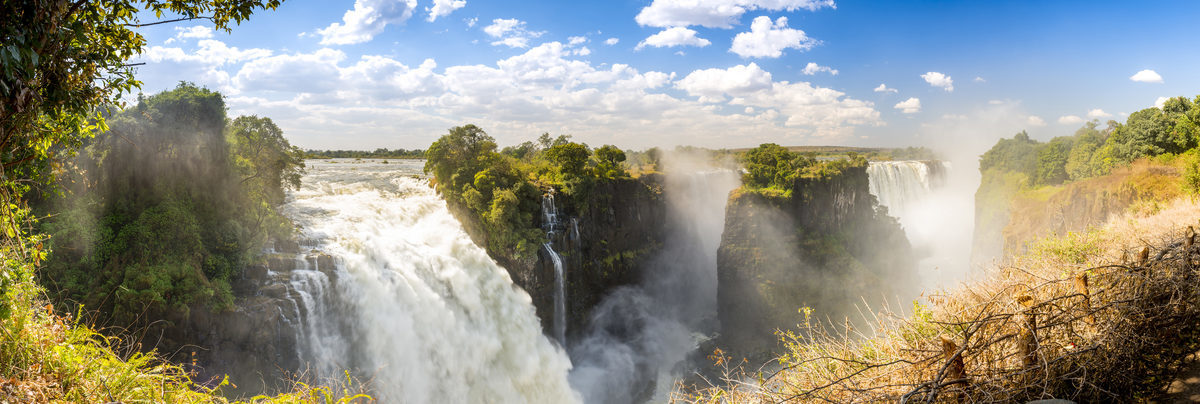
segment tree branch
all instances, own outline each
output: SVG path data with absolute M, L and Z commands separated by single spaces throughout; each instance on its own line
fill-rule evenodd
M 199 19 L 206 19 L 211 21 L 213 17 L 209 16 L 197 16 L 195 17 L 188 17 L 169 20 L 166 20 L 149 23 L 141 24 L 123 24 L 126 26 L 136 28 L 146 27 L 151 26 L 170 23 L 186 21 L 194 20 Z

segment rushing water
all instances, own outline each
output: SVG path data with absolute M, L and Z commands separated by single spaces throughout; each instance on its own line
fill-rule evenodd
M 566 309 L 565 280 L 564 265 L 560 256 L 553 248 L 551 242 L 546 242 L 544 247 L 554 266 L 555 280 L 553 301 L 554 307 L 552 317 L 552 332 L 557 341 L 564 346 L 566 345 Z M 556 230 L 560 225 L 553 195 L 551 191 L 543 197 L 542 205 L 543 221 L 548 240 L 552 240 Z
M 922 258 L 919 265 L 923 288 L 932 288 L 950 285 L 964 278 L 969 266 L 970 241 L 973 224 L 973 188 L 960 186 L 955 180 L 953 168 L 949 162 L 935 161 L 891 161 L 887 162 L 872 162 L 868 169 L 870 191 L 888 210 L 890 215 L 898 218 L 915 250 Z
M 300 227 L 306 246 L 331 255 L 335 268 L 313 268 L 307 263 L 292 274 L 292 285 L 303 297 L 298 301 L 304 323 L 301 354 L 322 376 L 337 377 L 344 368 L 369 381 L 373 392 L 383 402 L 446 403 L 509 402 L 566 403 L 580 401 L 566 379 L 571 365 L 566 355 L 543 335 L 529 296 L 513 284 L 508 274 L 473 243 L 436 194 L 419 175 L 422 161 L 392 160 L 390 164 L 337 160 L 309 162 L 302 188 L 292 193 L 284 211 Z

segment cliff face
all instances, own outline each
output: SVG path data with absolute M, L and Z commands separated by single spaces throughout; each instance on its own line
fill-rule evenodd
M 584 329 L 592 310 L 606 294 L 618 287 L 639 283 L 643 263 L 663 246 L 666 223 L 666 202 L 662 196 L 662 176 L 650 175 L 635 179 L 621 179 L 598 182 L 589 193 L 590 197 L 581 203 L 562 195 L 554 200 L 559 214 L 559 223 L 550 242 L 563 261 L 565 284 L 567 333 L 569 339 Z M 516 257 L 489 250 L 489 255 L 507 269 L 515 284 L 530 294 L 544 330 L 549 333 L 552 324 L 555 270 L 547 251 L 543 247 L 535 257 Z M 461 206 L 450 203 L 451 211 L 463 224 L 475 243 L 486 247 L 488 234 L 475 216 Z M 545 229 L 544 217 L 538 216 L 534 226 Z
M 861 305 L 863 296 L 876 310 L 881 297 L 893 298 L 897 292 L 907 292 L 915 276 L 915 261 L 909 244 L 896 220 L 878 212 L 876 198 L 869 193 L 867 171 L 863 165 L 826 178 L 801 178 L 794 183 L 791 198 L 770 198 L 742 190 L 735 191 L 727 205 L 726 222 L 718 255 L 718 303 L 722 332 L 722 343 L 739 355 L 751 356 L 774 350 L 778 338 L 769 331 L 776 329 L 793 330 L 805 320 L 799 308 L 812 307 L 816 319 L 828 318 L 837 321 L 845 316 L 859 317 L 855 304 Z
M 1028 242 L 1043 237 L 1084 231 L 1089 228 L 1103 223 L 1113 216 L 1139 206 L 1152 210 L 1156 201 L 1169 200 L 1179 195 L 1178 178 L 1180 174 L 1175 167 L 1141 161 L 1127 167 L 1121 168 L 1108 175 L 1060 185 L 1025 190 L 1022 175 L 989 171 L 984 173 L 980 188 L 976 194 L 976 229 L 971 261 L 979 263 L 994 259 L 1003 259 L 1024 253 Z

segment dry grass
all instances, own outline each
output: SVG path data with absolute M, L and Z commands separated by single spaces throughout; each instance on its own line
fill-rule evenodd
M 1177 200 L 1149 215 L 1120 217 L 1093 231 L 1042 240 L 1032 246 L 1030 252 L 992 270 L 987 280 L 926 296 L 929 305 L 917 305 L 907 319 L 885 314 L 874 320 L 875 329 L 842 331 L 843 325 L 803 324 L 801 333 L 786 333 L 783 338 L 788 348 L 772 371 L 731 369 L 725 378 L 693 393 L 676 393 L 674 400 L 688 402 L 781 402 L 804 401 L 845 402 L 1021 402 L 1052 397 L 1081 402 L 1114 402 L 1143 401 L 1160 394 L 1174 376 L 1180 359 L 1200 349 L 1200 250 L 1186 241 L 1185 229 L 1200 220 L 1200 206 L 1189 200 Z

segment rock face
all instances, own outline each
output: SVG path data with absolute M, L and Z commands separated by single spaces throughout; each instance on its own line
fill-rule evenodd
M 976 223 L 973 243 L 972 262 L 979 264 L 995 259 L 1003 259 L 1024 253 L 1029 242 L 1042 237 L 1082 231 L 1105 222 L 1113 215 L 1126 212 L 1140 203 L 1152 211 L 1155 201 L 1174 199 L 1179 193 L 1178 179 L 1180 175 L 1177 168 L 1144 161 L 1115 170 L 1108 175 L 1069 183 L 1065 185 L 1031 190 L 1024 188 L 1024 177 L 1016 174 L 991 171 L 985 172 L 976 196 Z
M 266 255 L 260 263 L 245 268 L 243 276 L 234 283 L 235 309 L 215 314 L 206 307 L 194 307 L 187 318 L 171 319 L 178 327 L 164 327 L 162 335 L 148 335 L 143 338 L 143 345 L 152 344 L 169 359 L 197 373 L 195 380 L 214 385 L 226 374 L 237 387 L 224 387 L 226 394 L 247 397 L 264 393 L 276 392 L 290 387 L 289 381 L 304 371 L 305 365 L 300 358 L 302 327 L 306 317 L 303 298 L 292 282 L 292 271 L 304 268 L 318 268 L 332 279 L 335 275 L 333 258 L 326 254 L 302 253 L 294 240 L 275 244 L 281 252 Z M 337 293 L 336 288 L 331 288 L 330 293 Z
M 580 204 L 562 195 L 554 201 L 559 213 L 559 227 L 549 242 L 564 262 L 567 334 L 569 341 L 586 326 L 592 310 L 606 294 L 618 287 L 639 283 L 643 263 L 662 247 L 666 233 L 666 203 L 662 193 L 662 177 L 657 175 L 649 175 L 636 179 L 621 179 L 599 182 L 589 193 L 590 199 Z M 515 284 L 530 294 L 544 330 L 549 333 L 553 319 L 555 270 L 546 250 L 542 248 L 535 257 L 523 258 L 506 256 L 489 251 L 490 255 L 509 272 Z M 450 209 L 478 245 L 486 246 L 488 236 L 476 219 L 464 207 L 451 205 Z M 538 217 L 536 227 L 545 228 L 542 217 Z
M 894 299 L 897 293 L 910 294 L 915 276 L 915 259 L 905 235 L 895 219 L 882 214 L 875 198 L 869 192 L 866 166 L 851 168 L 827 178 L 800 178 L 794 184 L 791 197 L 768 197 L 741 189 L 733 193 L 727 206 L 725 227 L 718 253 L 718 308 L 722 331 L 720 343 L 739 356 L 754 357 L 776 350 L 777 338 L 771 331 L 776 329 L 793 330 L 805 320 L 799 308 L 812 307 L 814 322 L 830 319 L 840 324 L 844 316 L 860 317 L 856 308 L 864 297 L 876 310 L 882 297 Z

